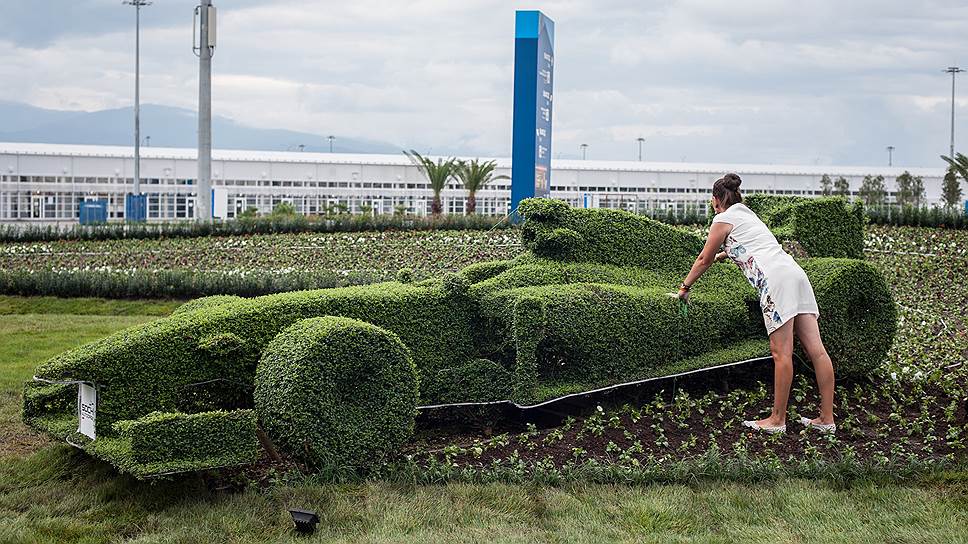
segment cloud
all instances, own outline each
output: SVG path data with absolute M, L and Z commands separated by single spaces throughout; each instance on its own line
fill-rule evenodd
M 738 0 L 660 0 L 653 2 L 610 0 L 555 0 L 540 5 L 557 23 L 553 156 L 578 157 L 578 144 L 589 143 L 589 158 L 634 159 L 639 135 L 646 138 L 646 156 L 658 160 L 880 164 L 886 158 L 885 145 L 894 145 L 898 164 L 937 165 L 937 154 L 947 152 L 950 81 L 940 69 L 964 60 L 968 7 L 961 2 Z M 248 124 L 387 141 L 420 149 L 497 156 L 509 156 L 512 100 L 514 11 L 534 4 L 510 0 L 324 1 L 219 0 L 219 43 L 214 62 L 213 105 L 215 112 Z M 14 2 L 5 8 L 6 33 L 0 40 L 0 98 L 54 108 L 94 110 L 131 104 L 133 81 L 133 9 L 113 0 L 50 1 L 50 9 L 37 10 L 34 3 Z M 193 108 L 197 100 L 197 63 L 190 50 L 192 1 L 159 0 L 142 12 L 142 101 Z M 968 137 L 968 97 L 959 101 L 957 132 Z

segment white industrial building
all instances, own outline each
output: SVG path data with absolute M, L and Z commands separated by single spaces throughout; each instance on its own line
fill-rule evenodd
M 212 178 L 217 216 L 231 218 L 252 206 L 265 214 L 281 201 L 291 203 L 300 214 L 319 214 L 335 205 L 357 214 L 368 206 L 376 213 L 389 213 L 402 208 L 419 215 L 429 214 L 433 194 L 420 172 L 403 154 L 395 155 L 214 150 L 212 160 Z M 805 166 L 558 160 L 552 162 L 552 196 L 578 206 L 618 208 L 644 213 L 653 210 L 684 210 L 690 203 L 703 204 L 708 200 L 713 181 L 726 172 L 737 172 L 743 179 L 744 191 L 790 195 L 819 195 L 821 176 L 846 177 L 855 196 L 864 175 L 882 175 L 891 197 L 896 189 L 896 177 L 906 170 L 923 178 L 928 205 L 939 204 L 943 168 Z M 17 143 L 0 143 L 0 222 L 56 223 L 77 221 L 79 202 L 87 199 L 108 201 L 108 220 L 123 220 L 125 195 L 133 190 L 133 151 L 130 147 Z M 141 154 L 141 192 L 147 195 L 148 221 L 184 220 L 194 217 L 196 154 L 194 149 L 142 147 Z M 501 179 L 477 194 L 477 213 L 500 216 L 509 213 L 510 181 Z M 463 213 L 467 193 L 453 180 L 442 193 L 444 212 Z M 498 158 L 496 173 L 510 175 L 510 160 Z

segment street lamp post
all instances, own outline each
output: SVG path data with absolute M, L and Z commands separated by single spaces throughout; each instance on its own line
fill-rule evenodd
M 134 6 L 136 14 L 135 64 L 135 88 L 134 111 L 134 180 L 133 193 L 136 195 L 140 194 L 140 145 L 141 141 L 140 134 L 140 11 L 141 7 L 151 5 L 152 2 L 147 0 L 124 0 L 122 4 Z
M 951 118 L 950 147 L 950 157 L 953 158 L 955 153 L 954 148 L 955 109 L 955 74 L 966 71 L 958 67 L 949 67 L 942 72 L 951 73 L 952 81 Z
M 637 138 L 638 146 L 638 160 L 640 163 L 643 159 L 643 144 L 646 140 L 642 137 L 638 137 L 640 138 Z
M 330 135 L 327 138 L 329 142 L 329 152 L 333 154 L 333 148 L 335 137 L 336 136 Z
M 198 24 L 198 42 L 193 44 L 194 51 L 199 58 L 199 94 L 197 176 L 197 197 L 195 209 L 197 219 L 203 221 L 211 221 L 213 214 L 211 171 L 212 136 L 211 131 L 211 66 L 216 44 L 216 9 L 212 4 L 212 0 L 201 0 L 195 11 Z
M 893 166 L 893 159 L 892 161 L 893 156 L 893 152 L 896 146 L 890 145 L 886 147 L 886 149 L 889 154 L 889 166 Z
M 584 143 L 579 146 L 580 147 L 582 160 L 586 160 L 586 153 L 588 146 L 589 145 Z

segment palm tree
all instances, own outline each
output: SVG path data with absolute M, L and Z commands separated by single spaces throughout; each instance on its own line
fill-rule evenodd
M 422 156 L 416 150 L 404 151 L 404 153 L 421 171 L 430 183 L 434 196 L 432 207 L 432 214 L 436 216 L 440 214 L 442 209 L 440 194 L 449 179 L 453 176 L 458 165 L 458 161 L 454 158 L 449 158 L 446 160 L 438 158 L 436 163 L 430 158 Z
M 941 156 L 942 159 L 947 162 L 954 171 L 964 179 L 968 180 L 968 156 L 961 153 L 955 153 L 954 157 Z
M 482 189 L 489 183 L 496 180 L 511 179 L 505 175 L 499 175 L 495 176 L 493 173 L 496 166 L 496 161 L 479 162 L 476 158 L 470 161 L 459 161 L 456 170 L 456 176 L 462 183 L 468 194 L 466 209 L 466 214 L 474 214 L 476 210 L 476 192 Z

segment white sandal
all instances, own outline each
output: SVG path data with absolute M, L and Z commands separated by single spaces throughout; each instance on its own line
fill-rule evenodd
M 757 421 L 747 420 L 743 422 L 743 426 L 759 431 L 765 432 L 771 434 L 780 434 L 785 433 L 786 429 L 786 425 L 783 425 L 775 427 L 769 427 L 760 425 Z
M 821 432 L 828 433 L 834 433 L 836 430 L 836 423 L 826 424 L 817 423 L 813 422 L 810 418 L 805 417 L 801 417 L 799 422 L 808 428 L 816 429 Z

